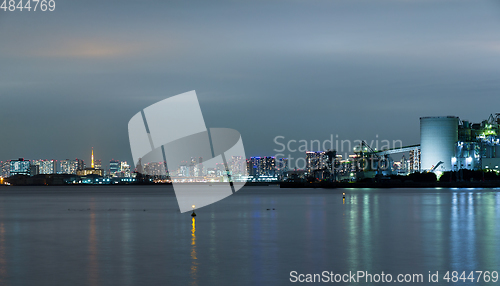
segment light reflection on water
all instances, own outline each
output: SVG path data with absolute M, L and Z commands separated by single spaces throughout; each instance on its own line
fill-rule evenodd
M 196 286 L 194 285 L 198 285 L 197 276 L 197 268 L 198 266 L 196 254 L 196 233 L 195 235 L 196 229 L 196 222 L 195 217 L 192 217 L 192 231 L 191 229 L 192 234 L 191 243 L 192 247 L 191 252 L 191 257 L 192 261 L 191 266 L 191 277 L 192 281 L 191 285 Z
M 375 273 L 423 273 L 425 278 L 429 271 L 491 271 L 500 269 L 500 197 L 499 190 L 475 189 L 333 190 L 311 189 L 282 189 L 271 187 L 248 187 L 218 203 L 198 210 L 196 219 L 190 217 L 190 213 L 180 214 L 172 191 L 154 187 L 114 188 L 94 188 L 77 189 L 9 188 L 0 192 L 0 285 L 288 285 L 291 271 L 302 273 L 320 273 L 325 270 L 340 273 L 360 270 Z M 433 285 L 448 284 L 442 281 Z M 462 281 L 461 285 L 473 285 Z M 345 200 L 341 192 L 346 191 Z

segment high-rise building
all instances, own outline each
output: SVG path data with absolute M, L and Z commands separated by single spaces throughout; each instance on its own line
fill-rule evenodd
M 254 178 L 259 176 L 260 172 L 261 163 L 261 157 L 252 157 L 249 159 L 247 159 L 247 171 L 249 175 L 250 176 L 254 177 Z
M 126 161 L 122 161 L 121 163 L 120 161 L 120 173 L 124 175 L 121 176 L 128 178 L 131 177 L 131 173 L 130 166 Z
M 275 157 L 263 157 L 261 161 L 262 165 L 261 170 L 261 176 L 276 177 L 276 162 Z
M 314 151 L 309 151 L 307 152 L 306 153 L 306 169 L 308 173 L 312 173 L 313 171 L 325 168 L 325 163 L 324 159 L 325 153 L 324 151 L 312 152 Z
M 277 178 L 278 173 L 276 166 L 276 157 L 252 157 L 247 160 L 247 172 L 251 180 L 257 181 L 268 180 L 272 178 Z
M 5 162 L 0 162 L 0 177 L 4 178 L 8 178 L 10 175 L 10 161 L 3 161 Z
M 102 169 L 102 163 L 100 159 L 94 159 L 94 168 L 97 169 Z
M 85 169 L 84 165 L 83 160 L 77 159 L 74 160 L 67 159 L 59 161 L 59 164 L 57 164 L 59 167 L 58 173 L 61 174 L 77 174 L 77 171 Z
M 26 160 L 23 159 L 25 158 L 20 158 L 17 160 L 11 160 L 10 163 L 10 174 L 11 176 L 18 175 L 30 175 L 30 161 Z
M 288 164 L 288 158 L 279 158 L 276 162 L 276 167 L 277 175 L 280 180 L 284 180 L 289 169 Z
M 232 156 L 227 163 L 231 171 L 232 169 L 231 177 L 233 181 L 237 181 L 246 180 L 247 175 L 248 177 L 246 162 L 242 156 Z
M 63 160 L 59 161 L 59 172 L 57 173 L 64 174 L 76 174 L 76 170 L 72 170 L 72 166 L 74 166 L 74 164 L 72 164 L 72 160 L 66 159 L 67 160 Z
M 35 176 L 40 174 L 40 170 L 39 165 L 31 165 L 30 168 L 30 176 Z
M 31 163 L 32 166 L 38 166 L 39 174 L 55 174 L 57 169 L 57 161 L 53 160 L 32 160 Z
M 226 175 L 227 173 L 226 167 L 224 163 L 216 163 L 215 168 L 217 178 L 218 177 L 222 177 Z
M 180 165 L 177 173 L 178 173 L 177 175 L 181 177 L 189 177 L 190 175 L 189 171 L 189 167 L 183 164 L 181 165 Z
M 87 167 L 86 166 L 84 162 L 84 160 L 80 159 L 75 159 L 74 164 L 75 164 L 74 168 L 77 172 L 79 170 L 83 170 Z
M 144 164 L 143 169 L 143 174 L 150 176 L 154 179 L 166 179 L 167 177 L 167 173 L 164 162 L 151 162 L 147 164 Z M 128 175 L 126 174 L 130 172 L 130 167 L 126 167 L 123 176 Z M 127 166 L 129 165 L 125 162 L 123 163 Z
M 109 163 L 109 176 L 113 177 L 117 177 L 120 170 L 120 161 L 112 159 Z
M 189 171 L 191 176 L 197 177 L 199 173 L 199 170 L 197 164 L 197 159 L 193 157 L 191 157 L 191 161 L 189 167 L 190 171 Z

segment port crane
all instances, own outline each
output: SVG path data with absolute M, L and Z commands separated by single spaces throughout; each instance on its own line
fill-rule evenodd
M 359 151 L 358 151 L 354 153 L 359 153 L 361 158 L 364 160 L 369 155 L 374 155 L 378 160 L 376 170 L 375 170 L 377 175 L 381 175 L 382 173 L 381 162 L 383 161 L 387 162 L 388 160 L 387 161 L 388 154 L 378 154 L 381 152 L 376 151 L 369 145 L 364 141 L 363 140 L 359 146 Z M 367 171 L 366 165 L 362 167 L 361 167 L 359 163 L 357 167 L 357 172 L 363 172 Z M 385 166 L 389 168 L 391 167 L 389 166 Z

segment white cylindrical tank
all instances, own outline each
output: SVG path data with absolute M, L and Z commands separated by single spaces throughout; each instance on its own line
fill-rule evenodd
M 421 167 L 422 171 L 429 171 L 441 161 L 444 162 L 435 171 L 447 171 L 451 170 L 452 159 L 455 155 L 456 146 L 458 139 L 458 130 L 459 118 L 454 116 L 449 116 L 445 117 L 420 117 L 421 159 Z

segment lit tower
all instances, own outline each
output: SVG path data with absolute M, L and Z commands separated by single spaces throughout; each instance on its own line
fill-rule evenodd
M 94 169 L 95 168 L 94 161 L 94 156 L 93 149 L 92 147 L 91 162 L 91 169 Z

